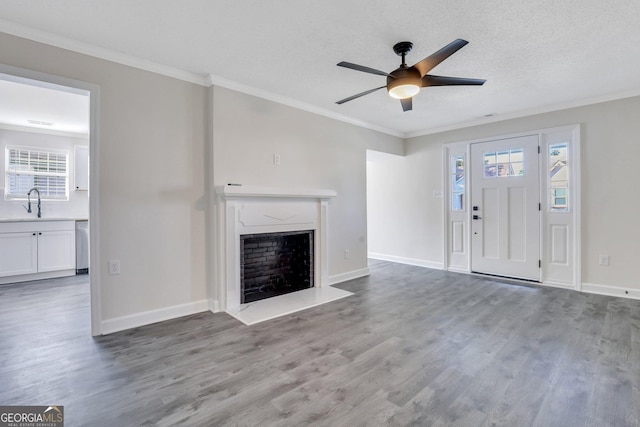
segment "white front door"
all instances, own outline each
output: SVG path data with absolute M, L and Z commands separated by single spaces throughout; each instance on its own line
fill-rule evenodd
M 480 143 L 471 144 L 471 172 L 472 176 L 471 201 L 471 270 L 475 272 L 540 281 L 540 204 L 538 153 L 538 135 L 527 136 Z

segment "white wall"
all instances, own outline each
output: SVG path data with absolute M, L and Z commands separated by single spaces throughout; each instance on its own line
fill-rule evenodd
M 442 144 L 575 124 L 581 124 L 582 200 L 582 282 L 597 287 L 612 287 L 633 290 L 636 297 L 640 286 L 638 279 L 637 260 L 640 253 L 640 228 L 637 224 L 637 215 L 640 205 L 634 186 L 640 180 L 640 169 L 636 166 L 640 155 L 639 132 L 640 96 L 625 99 L 499 122 L 431 135 L 412 138 L 406 141 L 404 160 L 394 160 L 378 167 L 386 176 L 396 176 L 398 187 L 410 187 L 410 194 L 398 195 L 395 200 L 401 207 L 394 207 L 390 215 L 397 211 L 414 212 L 405 217 L 411 226 L 397 226 L 394 230 L 396 237 L 393 245 L 371 248 L 389 256 L 399 256 L 418 260 L 426 264 L 442 264 L 442 199 L 433 199 L 433 190 L 442 191 Z M 610 267 L 599 266 L 598 257 L 601 253 L 611 256 Z
M 100 246 L 102 321 L 111 328 L 156 320 L 165 316 L 173 316 L 200 309 L 206 309 L 206 280 L 205 211 L 207 204 L 205 172 L 207 132 L 207 88 L 183 81 L 0 33 L 0 63 L 100 85 L 99 126 L 99 190 Z M 107 275 L 107 262 L 112 259 L 121 260 L 121 275 Z
M 326 189 L 337 190 L 337 197 L 331 200 L 329 206 L 329 274 L 333 281 L 355 274 L 367 268 L 366 160 L 366 148 L 371 147 L 402 153 L 402 141 L 398 138 L 216 86 L 213 96 L 214 181 L 216 186 L 232 183 L 263 186 Z M 280 155 L 280 165 L 273 165 L 273 157 L 276 153 Z M 345 260 L 344 249 L 349 249 L 350 258 Z
M 4 200 L 4 190 L 6 176 L 4 172 L 5 163 L 6 145 L 12 145 L 42 148 L 62 149 L 69 153 L 69 201 L 42 201 L 42 218 L 49 218 L 64 217 L 82 219 L 88 219 L 89 204 L 87 191 L 74 191 L 74 171 L 75 159 L 74 146 L 78 145 L 87 146 L 89 140 L 85 137 L 76 137 L 53 135 L 24 131 L 10 130 L 0 128 L 0 166 L 3 170 L 0 174 L 0 219 L 7 219 L 36 217 L 35 211 L 29 215 L 23 207 L 26 201 Z
M 424 215 L 437 215 L 428 205 L 434 204 L 440 205 L 439 193 L 440 179 L 436 172 L 441 166 L 432 164 L 437 161 L 437 153 L 423 154 L 420 161 L 424 164 L 424 170 L 412 167 L 416 162 L 411 163 L 409 157 L 395 155 L 373 151 L 367 151 L 367 202 L 369 255 L 373 258 L 382 259 L 442 269 L 442 264 L 439 260 L 442 235 L 442 231 L 437 223 L 438 217 L 429 218 Z

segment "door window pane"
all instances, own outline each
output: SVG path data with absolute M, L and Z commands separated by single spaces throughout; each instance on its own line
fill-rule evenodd
M 516 149 L 504 150 L 496 152 L 484 153 L 484 178 L 523 176 L 525 172 L 524 163 L 524 151 L 521 147 Z
M 463 155 L 458 155 L 456 156 L 451 156 L 450 170 L 451 172 L 451 210 L 456 211 L 464 210 L 464 196 L 465 180 L 464 157 Z

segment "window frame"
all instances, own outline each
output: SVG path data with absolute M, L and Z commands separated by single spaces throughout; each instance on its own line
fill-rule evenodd
M 70 196 L 69 192 L 70 180 L 70 154 L 69 150 L 54 148 L 48 148 L 7 144 L 5 147 L 5 157 L 4 174 L 5 178 L 4 201 L 24 201 L 28 199 L 27 192 L 19 193 L 11 192 L 10 177 L 27 176 L 40 177 L 48 178 L 55 177 L 59 177 L 64 178 L 64 196 L 54 197 L 41 187 L 34 185 L 40 192 L 40 199 L 44 201 L 58 201 L 60 202 L 69 201 Z M 13 150 L 28 152 L 29 162 L 34 153 L 51 155 L 52 154 L 65 156 L 64 167 L 64 172 L 21 171 L 16 168 L 11 169 L 11 151 L 15 151 Z M 46 163 L 48 170 L 53 161 L 47 158 Z

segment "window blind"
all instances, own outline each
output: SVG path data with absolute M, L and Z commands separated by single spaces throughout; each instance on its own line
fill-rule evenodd
M 8 147 L 6 151 L 6 172 L 5 199 L 26 199 L 28 191 L 34 187 L 38 189 L 43 200 L 68 200 L 68 152 L 57 150 L 35 149 L 23 147 Z

